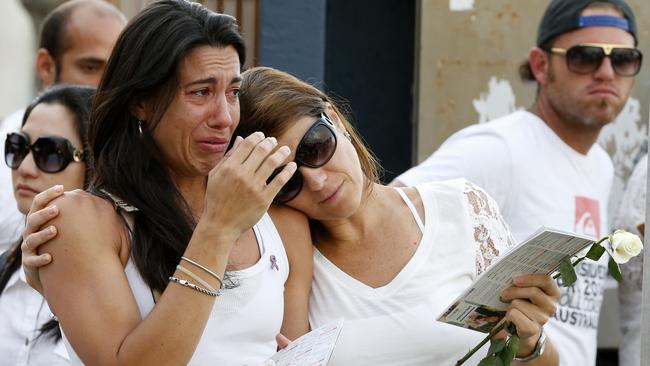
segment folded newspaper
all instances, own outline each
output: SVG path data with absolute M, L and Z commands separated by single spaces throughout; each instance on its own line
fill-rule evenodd
M 319 327 L 291 342 L 288 346 L 277 353 L 264 363 L 264 366 L 268 365 L 279 366 L 326 366 L 328 363 L 341 331 L 344 320 L 340 318 Z
M 501 301 L 499 295 L 501 291 L 513 285 L 512 278 L 519 275 L 543 273 L 552 274 L 558 270 L 561 262 L 564 258 L 573 256 L 596 241 L 593 237 L 542 227 L 524 241 L 513 248 L 490 267 L 444 311 L 438 320 L 447 323 L 482 332 L 488 333 L 505 315 L 508 304 Z

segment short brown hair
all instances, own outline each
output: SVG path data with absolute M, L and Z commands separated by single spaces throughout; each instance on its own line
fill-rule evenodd
M 347 132 L 360 160 L 362 170 L 366 178 L 366 191 L 375 183 L 379 182 L 379 172 L 380 168 L 376 158 L 366 146 L 362 139 L 334 101 L 326 94 L 315 87 L 287 73 L 268 67 L 256 67 L 245 71 L 242 75 L 242 82 L 240 100 L 241 113 L 239 125 L 234 134 L 245 137 L 258 130 L 269 136 L 279 136 L 283 133 L 299 118 L 308 116 L 317 117 L 325 112 L 328 102 L 339 117 Z
M 122 22 L 126 24 L 126 19 L 122 13 L 113 5 L 107 2 L 98 0 L 71 0 L 60 5 L 45 16 L 40 32 L 39 48 L 46 49 L 55 62 L 57 73 L 61 73 L 61 60 L 64 53 L 70 48 L 70 44 L 67 27 L 74 12 L 81 7 L 91 7 L 100 14 L 114 17 Z

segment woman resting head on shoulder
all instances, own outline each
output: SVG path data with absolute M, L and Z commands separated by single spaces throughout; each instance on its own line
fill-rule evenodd
M 307 301 L 311 283 L 311 242 L 305 216 L 286 207 L 275 207 L 267 212 L 274 196 L 296 169 L 291 162 L 273 179 L 268 178 L 285 160 L 290 150 L 258 132 L 237 140 L 228 155 L 224 155 L 239 119 L 239 93 L 245 48 L 233 17 L 210 11 L 200 4 L 179 0 L 165 0 L 152 3 L 135 16 L 122 32 L 110 56 L 94 102 L 89 139 L 96 172 L 88 192 L 74 191 L 52 201 L 62 212 L 50 222 L 58 231 L 40 250 L 51 255 L 52 262 L 38 270 L 44 296 L 60 322 L 74 364 L 206 364 L 237 365 L 261 363 L 276 351 L 275 335 L 281 331 L 292 339 L 308 331 Z M 25 237 L 25 266 L 37 243 Z M 41 210 L 29 218 L 40 225 L 47 219 Z M 38 278 L 32 270 L 30 280 L 38 288 Z
M 309 309 L 311 325 L 316 327 L 343 316 L 345 323 L 330 365 L 373 364 L 452 364 L 459 359 L 485 335 L 480 333 L 438 322 L 436 318 L 487 266 L 512 245 L 510 233 L 495 203 L 483 190 L 464 180 L 438 182 L 398 190 L 378 183 L 376 160 L 335 102 L 320 90 L 286 73 L 271 68 L 257 67 L 242 73 L 241 122 L 234 135 L 245 136 L 253 131 L 260 131 L 292 149 L 289 159 L 297 164 L 298 170 L 275 198 L 275 204 L 289 206 L 309 216 L 314 247 L 314 274 Z M 501 296 L 512 304 L 505 318 L 516 323 L 522 343 L 518 356 L 525 357 L 533 354 L 542 335 L 542 327 L 554 312 L 560 292 L 550 276 L 532 275 L 516 279 L 516 286 L 505 290 Z M 545 353 L 530 363 L 552 365 L 559 361 L 549 341 Z
M 12 170 L 12 179 L 14 194 L 19 211 L 24 214 L 28 213 L 35 196 L 53 186 L 59 191 L 85 188 L 91 176 L 91 164 L 87 162 L 88 150 L 87 135 L 91 103 L 95 88 L 73 85 L 57 85 L 45 90 L 26 108 L 20 131 L 8 134 L 5 144 L 5 162 Z M 65 351 L 59 341 L 61 337 L 57 322 L 51 319 L 47 304 L 41 295 L 30 288 L 21 277 L 21 239 L 7 251 L 5 265 L 0 273 L 0 340 L 0 353 L 8 364 L 18 364 L 26 339 L 31 346 L 28 352 L 30 361 L 55 365 L 66 364 Z
M 260 131 L 292 149 L 289 158 L 299 169 L 274 197 L 275 206 L 287 206 L 303 212 L 310 218 L 311 234 L 315 249 L 313 282 L 309 305 L 310 324 L 316 327 L 340 317 L 345 318 L 345 323 L 330 365 L 369 364 L 452 364 L 481 339 L 483 334 L 435 321 L 436 317 L 493 261 L 512 245 L 512 239 L 495 203 L 483 190 L 464 180 L 448 181 L 396 190 L 378 183 L 376 161 L 334 101 L 318 89 L 286 73 L 270 68 L 258 67 L 243 72 L 241 88 L 241 122 L 234 134 L 244 136 L 253 131 Z M 542 334 L 542 327 L 555 310 L 560 291 L 549 276 L 532 275 L 516 278 L 515 285 L 500 294 L 511 303 L 506 319 L 516 323 L 522 342 L 518 356 L 525 357 L 534 353 Z M 544 354 L 531 361 L 531 365 L 553 365 L 559 363 L 552 344 L 548 342 Z M 30 252 L 29 257 L 35 261 L 43 259 Z

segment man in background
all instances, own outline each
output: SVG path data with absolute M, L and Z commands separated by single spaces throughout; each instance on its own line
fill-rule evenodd
M 625 0 L 552 0 L 539 24 L 537 44 L 529 53 L 527 62 L 520 69 L 523 78 L 536 82 L 538 87 L 536 100 L 528 111 L 519 111 L 491 122 L 466 128 L 453 135 L 427 160 L 396 178 L 392 185 L 414 185 L 429 181 L 464 177 L 482 187 L 495 198 L 516 240 L 522 241 L 542 226 L 589 235 L 598 238 L 608 234 L 607 205 L 613 178 L 613 165 L 607 153 L 595 143 L 602 127 L 614 120 L 625 105 L 643 59 L 637 46 L 637 32 L 634 15 Z M 562 366 L 595 365 L 597 346 L 597 328 L 607 270 L 606 262 L 584 261 L 577 268 L 578 281 L 574 285 L 563 289 L 556 314 L 545 327 L 560 356 Z M 544 337 L 539 338 L 537 351 L 541 351 Z M 532 358 L 540 354 L 533 351 Z
M 97 86 L 116 40 L 127 22 L 124 15 L 111 4 L 100 0 L 74 0 L 62 4 L 49 13 L 44 20 L 40 34 L 39 48 L 36 53 L 36 71 L 42 87 L 44 89 L 56 83 L 70 83 Z M 0 226 L 0 253 L 7 249 L 10 244 L 17 240 L 24 225 L 24 216 L 20 214 L 16 207 L 11 178 L 11 170 L 4 163 L 0 165 Z M 3 150 L 7 133 L 20 130 L 24 109 L 11 114 L 0 123 L 0 139 Z
M 641 366 L 641 338 L 642 308 L 643 254 L 630 259 L 628 263 L 621 266 L 622 280 L 619 284 L 618 294 L 619 302 L 619 314 L 621 334 L 621 339 L 619 351 L 619 366 Z M 636 165 L 629 179 L 621 202 L 616 220 L 616 227 L 644 237 L 646 214 L 646 194 L 648 157 L 646 153 Z

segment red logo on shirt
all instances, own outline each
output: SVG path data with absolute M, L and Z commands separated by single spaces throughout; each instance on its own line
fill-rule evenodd
M 596 238 L 600 237 L 601 222 L 600 218 L 599 201 L 586 197 L 576 196 L 575 201 L 575 231 L 578 233 L 592 236 Z

